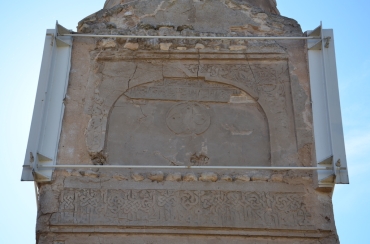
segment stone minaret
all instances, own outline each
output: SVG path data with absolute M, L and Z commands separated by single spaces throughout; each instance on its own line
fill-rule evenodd
M 146 167 L 131 169 L 87 168 L 75 169 L 55 169 L 51 182 L 39 183 L 40 194 L 37 224 L 37 244 L 105 244 L 134 243 L 156 244 L 163 243 L 207 243 L 218 244 L 225 243 L 288 244 L 339 243 L 335 226 L 330 192 L 317 191 L 317 174 L 313 171 L 282 171 L 232 168 L 247 166 L 316 166 L 313 136 L 306 40 L 178 39 L 174 37 L 305 36 L 296 20 L 280 16 L 274 0 L 107 0 L 103 9 L 78 22 L 78 33 L 83 34 L 100 35 L 175 36 L 171 39 L 116 38 L 74 37 L 69 78 L 57 158 L 58 165 L 141 165 Z

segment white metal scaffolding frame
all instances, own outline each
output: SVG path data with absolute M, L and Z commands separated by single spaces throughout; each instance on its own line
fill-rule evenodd
M 265 167 L 257 166 L 189 166 L 164 166 L 142 165 L 38 165 L 39 168 L 50 169 L 80 169 L 84 168 L 93 169 L 195 169 L 220 170 L 218 169 L 227 170 L 225 169 L 232 170 L 331 170 L 334 168 L 327 166 L 329 167 L 279 167 L 269 166 Z M 347 168 L 344 167 L 338 167 L 339 170 Z
M 59 36 L 82 37 L 105 38 L 113 38 L 136 39 L 180 39 L 203 40 L 300 40 L 317 39 L 321 39 L 321 37 L 316 37 L 312 36 L 306 37 L 288 37 L 266 36 L 251 36 L 247 37 L 243 36 L 225 37 L 221 37 L 199 36 L 147 36 L 125 35 L 101 35 L 95 34 L 97 35 L 91 34 L 59 34 Z
M 60 132 L 60 127 L 56 128 L 52 137 L 49 131 L 42 132 L 45 134 L 36 144 L 31 140 L 28 145 L 33 145 L 31 150 L 27 150 L 22 180 L 39 182 L 50 181 L 53 170 L 58 169 L 163 169 L 190 170 L 260 170 L 283 171 L 289 170 L 306 171 L 317 171 L 319 175 L 319 181 L 325 182 L 320 186 L 327 187 L 333 187 L 335 183 L 344 184 L 348 183 L 348 177 L 345 153 L 331 150 L 320 154 L 322 156 L 318 159 L 317 167 L 285 166 L 271 166 L 267 167 L 255 166 L 167 166 L 141 165 L 57 165 L 56 158 Z M 140 39 L 167 39 L 210 40 L 306 40 L 310 59 L 314 55 L 331 51 L 327 56 L 332 58 L 331 62 L 335 62 L 334 52 L 333 37 L 327 30 L 323 30 L 321 25 L 312 31 L 308 31 L 306 36 L 179 36 L 155 36 L 115 35 L 83 34 L 73 32 L 58 24 L 58 21 L 54 30 L 48 30 L 44 54 L 53 58 L 43 60 L 44 67 L 40 75 L 40 80 L 47 85 L 53 82 L 62 83 L 68 84 L 68 76 L 69 60 L 74 37 L 107 38 Z M 47 106 L 48 109 L 54 111 L 61 111 L 58 118 L 61 121 L 64 109 L 63 100 L 63 94 L 65 95 L 65 89 L 59 89 L 61 94 L 58 101 L 54 101 L 55 96 L 49 99 L 53 104 Z M 42 114 L 40 108 L 40 114 L 35 118 L 40 118 L 38 122 L 33 126 L 36 128 L 45 123 L 48 110 Z M 326 147 L 321 144 L 330 145 L 317 136 L 315 137 L 316 149 Z M 320 84 L 327 81 L 327 77 L 311 76 L 311 84 L 314 79 L 316 83 Z M 313 65 L 310 65 L 310 72 L 323 73 L 327 68 L 324 62 L 322 71 Z M 60 58 L 60 65 L 67 69 L 59 71 L 60 67 L 54 64 L 55 68 L 46 67 L 49 62 L 55 63 Z M 331 120 L 314 124 L 316 130 L 326 123 L 331 123 Z M 51 143 L 46 143 L 45 140 L 51 141 L 55 144 L 53 148 L 43 148 Z M 342 142 L 340 131 L 339 130 L 336 141 Z M 329 74 L 336 73 L 335 67 L 328 70 Z M 311 100 L 320 105 L 321 101 L 314 97 Z M 50 72 L 55 76 L 46 77 L 44 73 Z M 62 109 L 54 107 L 62 103 Z M 331 82 L 335 85 L 336 80 L 334 76 Z M 35 101 L 41 100 L 46 101 L 42 96 Z M 36 195 L 36 199 L 38 194 L 37 189 L 37 185 L 35 185 Z M 338 115 L 335 118 L 337 122 L 341 117 Z M 33 134 L 38 133 L 36 129 Z M 32 133 L 34 128 L 30 128 Z M 336 100 L 340 98 L 334 97 Z M 339 147 L 339 151 L 343 150 Z M 330 177 L 334 177 L 333 181 Z M 324 156 L 326 159 L 322 160 Z

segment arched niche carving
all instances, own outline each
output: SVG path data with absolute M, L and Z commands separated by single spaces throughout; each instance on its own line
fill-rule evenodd
M 269 131 L 267 119 L 263 110 L 255 99 L 239 88 L 219 82 L 211 82 L 196 78 L 166 78 L 159 81 L 145 83 L 128 89 L 117 101 L 113 107 L 109 117 L 105 151 L 109 159 L 108 164 L 161 165 L 188 165 L 241 166 L 254 165 L 271 166 Z
M 234 105 L 238 103 L 237 99 L 242 99 L 239 103 L 243 104 L 243 99 L 255 101 L 263 112 L 268 126 L 269 150 L 270 159 L 267 165 L 282 166 L 289 165 L 294 159 L 294 155 L 297 151 L 293 106 L 291 95 L 291 86 L 287 60 L 282 59 L 278 60 L 259 60 L 233 62 L 205 61 L 199 62 L 189 61 L 165 62 L 161 61 L 145 62 L 120 61 L 108 62 L 103 62 L 100 66 L 95 62 L 97 73 L 91 75 L 88 89 L 93 95 L 86 105 L 85 110 L 91 117 L 86 130 L 86 140 L 87 148 L 91 155 L 101 154 L 107 148 L 106 139 L 108 138 L 106 134 L 109 115 L 114 105 L 123 94 L 122 99 L 130 99 L 138 102 L 146 100 L 151 101 L 159 97 L 149 97 L 142 99 L 129 94 L 134 91 L 139 92 L 142 86 L 163 82 L 167 79 L 200 80 L 206 83 L 212 83 L 231 87 L 244 93 L 248 98 L 241 96 L 233 96 L 234 100 L 227 102 Z M 208 101 L 198 101 L 194 99 L 172 99 L 178 103 L 182 101 L 206 103 Z M 199 151 L 194 150 L 194 155 L 190 155 L 197 160 L 205 156 Z M 248 165 L 264 164 L 252 159 Z M 173 101 L 166 96 L 164 100 Z M 218 103 L 228 103 L 224 100 Z M 191 104 L 191 108 L 197 105 Z M 142 162 L 146 164 L 151 162 Z

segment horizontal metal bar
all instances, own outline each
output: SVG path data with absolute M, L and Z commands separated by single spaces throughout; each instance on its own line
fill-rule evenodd
M 188 39 L 209 40 L 298 40 L 317 39 L 321 39 L 321 37 L 316 37 L 312 36 L 308 37 L 266 37 L 259 36 L 249 37 L 215 37 L 187 36 L 147 36 L 125 35 L 105 35 L 83 34 L 60 34 L 60 36 L 84 37 L 105 38 L 123 38 L 130 39 L 128 38 L 150 39 Z
M 253 170 L 333 170 L 333 167 L 271 167 L 249 166 L 164 166 L 142 165 L 38 165 L 38 168 L 62 168 L 72 169 L 76 168 L 107 169 L 208 169 L 206 170 L 215 169 L 230 169 Z M 345 168 L 340 168 L 343 169 Z

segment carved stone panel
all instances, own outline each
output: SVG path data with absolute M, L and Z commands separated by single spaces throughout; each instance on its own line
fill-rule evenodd
M 243 91 L 235 87 L 221 83 L 212 82 L 196 79 L 164 79 L 164 81 L 148 83 L 131 88 L 116 102 L 109 117 L 107 143 L 108 162 L 112 164 L 173 165 L 271 165 L 270 152 L 269 131 L 266 117 L 264 112 L 255 100 Z
M 172 62 L 154 60 L 146 62 L 136 61 L 102 60 L 100 64 L 94 63 L 102 70 L 103 76 L 92 76 L 90 90 L 95 92 L 87 103 L 86 111 L 92 115 L 86 131 L 86 142 L 89 153 L 94 156 L 104 152 L 109 164 L 174 165 L 190 165 L 195 157 L 208 159 L 200 161 L 205 165 L 284 166 L 297 164 L 297 141 L 288 64 L 286 58 L 267 59 L 257 55 L 258 59 L 225 61 L 205 60 L 176 60 Z
M 209 128 L 210 124 L 210 116 L 207 110 L 207 107 L 199 103 L 186 102 L 184 103 L 180 103 L 175 105 L 168 113 L 166 119 L 166 123 L 169 129 L 173 132 L 178 135 L 199 135 L 205 132 Z
M 299 193 L 286 193 L 247 191 L 193 190 L 155 190 L 91 189 L 80 189 L 68 188 L 61 192 L 59 211 L 51 216 L 51 225 L 113 225 L 157 227 L 164 226 L 187 226 L 235 228 L 260 228 L 289 229 L 312 229 L 311 216 L 303 201 L 303 195 Z
M 214 82 L 204 82 L 204 80 L 198 79 L 193 79 L 165 78 L 164 80 L 134 87 L 128 90 L 125 95 L 131 98 L 138 99 L 166 100 L 181 101 L 222 102 L 229 102 L 233 96 L 240 96 L 244 93 L 235 87 L 232 86 Z M 255 102 L 251 97 L 249 101 L 253 103 Z

